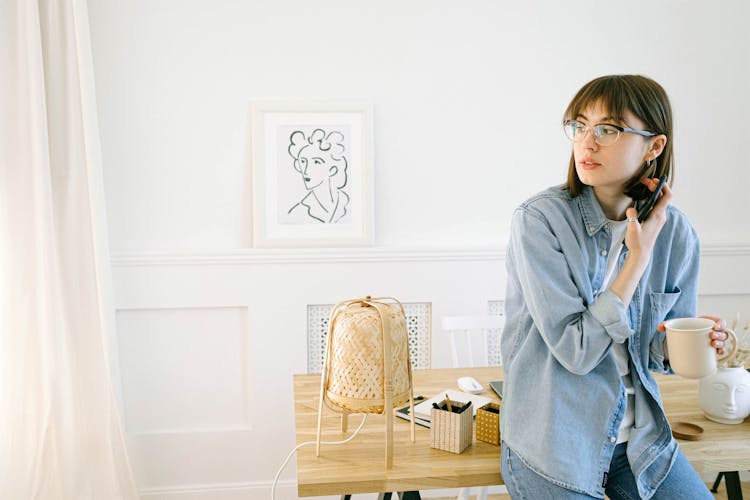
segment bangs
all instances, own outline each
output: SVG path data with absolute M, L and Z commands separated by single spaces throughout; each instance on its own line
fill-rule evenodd
M 565 112 L 564 120 L 574 120 L 589 107 L 599 103 L 608 115 L 623 123 L 626 111 L 634 112 L 632 104 L 635 100 L 624 83 L 615 76 L 597 78 L 580 90 L 571 102 Z
M 625 112 L 630 112 L 644 122 L 648 130 L 658 134 L 664 134 L 671 137 L 671 112 L 666 94 L 661 86 L 649 79 L 638 75 L 609 75 L 592 80 L 579 91 L 566 109 L 563 120 L 573 120 L 591 105 L 600 104 L 607 114 L 624 123 Z

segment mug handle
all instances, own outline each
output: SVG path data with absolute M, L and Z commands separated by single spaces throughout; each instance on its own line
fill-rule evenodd
M 717 357 L 717 362 L 723 361 L 735 355 L 737 351 L 738 347 L 738 339 L 735 333 L 732 329 L 726 328 L 723 331 L 730 337 L 732 338 L 732 343 L 731 341 L 732 346 L 731 350 L 730 350 L 720 357 Z M 726 350 L 726 340 L 725 342 L 725 352 Z

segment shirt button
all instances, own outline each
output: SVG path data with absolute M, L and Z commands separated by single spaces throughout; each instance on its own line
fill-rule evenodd
M 589 226 L 589 231 L 593 232 L 596 228 L 596 226 Z
M 601 250 L 600 254 L 603 256 L 606 256 L 607 254 L 607 250 Z
M 611 436 L 609 439 L 611 443 L 615 443 L 617 439 L 615 436 Z

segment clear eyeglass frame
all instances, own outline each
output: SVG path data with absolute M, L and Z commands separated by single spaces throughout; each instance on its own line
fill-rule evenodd
M 590 129 L 593 133 L 593 136 L 596 143 L 601 146 L 607 146 L 615 143 L 623 133 L 633 133 L 647 137 L 652 137 L 658 134 L 650 131 L 635 129 L 607 123 L 602 123 L 591 125 L 586 125 L 576 120 L 567 120 L 563 122 L 563 129 L 566 136 L 571 142 L 578 142 L 583 141 Z

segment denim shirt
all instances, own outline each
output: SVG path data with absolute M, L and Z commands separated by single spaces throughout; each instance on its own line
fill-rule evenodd
M 628 307 L 610 290 L 601 290 L 611 241 L 608 222 L 591 188 L 587 186 L 579 196 L 574 198 L 560 185 L 533 196 L 514 212 L 507 254 L 506 322 L 500 342 L 505 375 L 504 395 L 501 416 L 502 439 L 531 469 L 560 486 L 604 499 L 604 486 L 627 398 L 611 345 L 627 342 L 634 389 L 635 422 L 627 446 L 627 455 L 642 498 L 650 498 L 668 473 L 678 450 L 664 413 L 659 390 L 651 372 L 672 373 L 664 357 L 664 333 L 656 330 L 660 322 L 671 317 L 695 317 L 699 266 L 699 242 L 695 231 L 683 213 L 671 206 L 667 208 L 667 220 L 658 237 L 648 265 Z M 620 269 L 628 251 L 624 247 L 617 264 Z

